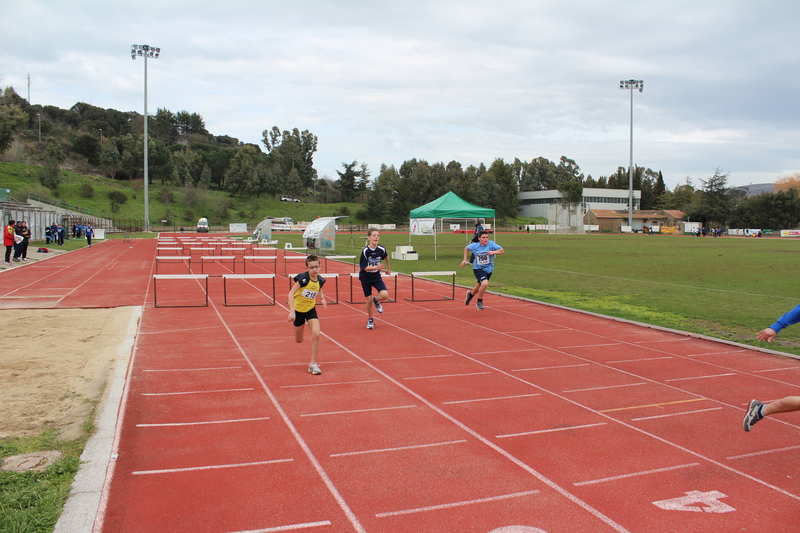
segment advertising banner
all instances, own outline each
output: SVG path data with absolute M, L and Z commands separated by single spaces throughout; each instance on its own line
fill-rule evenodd
M 428 236 L 435 235 L 435 218 L 419 218 L 410 220 L 410 235 L 424 235 Z

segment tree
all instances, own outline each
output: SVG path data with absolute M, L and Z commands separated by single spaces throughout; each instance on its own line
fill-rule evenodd
M 16 94 L 12 87 L 7 87 L 0 101 L 0 154 L 4 153 L 11 145 L 15 135 L 24 125 L 28 123 L 29 115 L 25 113 L 21 107 L 12 103 Z
M 777 179 L 774 183 L 774 192 L 783 191 L 787 191 L 793 188 L 800 190 L 800 171 L 789 176 L 783 176 Z
M 486 174 L 491 176 L 494 182 L 493 193 L 495 197 L 493 203 L 488 204 L 488 207 L 495 208 L 497 217 L 503 219 L 516 217 L 518 213 L 517 184 L 512 165 L 505 163 L 503 159 L 497 157 L 491 165 Z
M 583 201 L 583 187 L 581 183 L 577 181 L 565 181 L 558 184 L 557 190 L 561 193 L 563 200 L 567 207 L 568 215 L 570 218 L 570 225 L 572 225 L 571 220 L 571 212 L 575 211 L 575 207 Z M 582 225 L 584 221 L 580 220 L 576 220 L 576 225 Z
M 48 144 L 46 152 L 44 165 L 40 168 L 39 179 L 42 185 L 50 189 L 56 189 L 63 179 L 60 173 L 59 166 L 66 158 L 56 141 L 52 140 Z
M 540 157 L 533 160 L 528 164 L 525 167 L 520 178 L 519 191 L 534 191 L 555 189 L 556 180 L 556 165 L 544 157 Z
M 105 169 L 111 179 L 114 179 L 117 171 L 120 167 L 121 161 L 121 157 L 116 144 L 113 140 L 105 143 L 101 152 L 100 163 L 103 169 Z
M 348 202 L 352 200 L 356 192 L 356 183 L 359 173 L 355 168 L 358 164 L 357 160 L 349 164 L 343 162 L 342 165 L 344 172 L 336 171 L 339 176 L 337 187 L 341 194 L 343 202 Z
M 715 172 L 708 180 L 701 180 L 703 187 L 699 195 L 698 202 L 693 205 L 689 214 L 692 220 L 702 221 L 705 227 L 714 224 L 718 224 L 725 225 L 736 203 L 736 197 L 730 193 L 730 190 L 727 184 L 728 173 L 723 173 L 717 168 Z
M 318 138 L 307 130 L 301 132 L 295 127 L 291 132 L 287 130 L 281 131 L 276 125 L 270 130 L 263 130 L 262 135 L 262 142 L 271 156 L 280 163 L 283 174 L 287 176 L 292 169 L 296 169 L 301 180 L 303 187 L 310 188 L 317 176 L 317 172 L 313 167 L 313 154 L 317 151 Z
M 85 156 L 90 164 L 94 165 L 98 165 L 100 161 L 101 149 L 99 139 L 95 136 L 89 133 L 84 133 L 75 140 L 72 145 L 72 149 L 77 153 Z
M 255 168 L 254 159 L 257 154 L 255 148 L 249 145 L 243 145 L 237 152 L 232 162 L 227 174 L 226 181 L 227 188 L 234 194 L 242 198 L 249 198 L 255 195 L 258 191 L 259 182 L 257 173 Z

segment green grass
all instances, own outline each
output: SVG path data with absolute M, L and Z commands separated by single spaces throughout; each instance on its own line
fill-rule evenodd
M 776 341 L 769 345 L 754 340 L 758 331 L 772 324 L 776 318 L 800 302 L 794 277 L 800 254 L 800 241 L 788 238 L 698 238 L 685 236 L 500 234 L 496 239 L 507 251 L 496 259 L 497 267 L 490 284 L 490 290 L 602 314 L 774 349 L 800 356 L 800 326 L 784 330 Z M 468 267 L 459 268 L 465 244 L 465 235 L 443 234 L 437 236 L 437 260 L 434 260 L 433 237 L 413 237 L 412 243 L 420 258 L 416 261 L 392 261 L 392 269 L 398 272 L 456 270 L 458 284 L 473 286 L 474 278 Z M 357 253 L 364 241 L 363 232 L 354 239 L 359 247 L 349 246 L 349 234 L 337 234 L 337 253 Z M 408 245 L 408 234 L 382 233 L 381 242 L 391 253 L 396 245 Z M 299 246 L 299 235 L 287 239 Z M 288 237 L 276 234 L 282 245 Z
M 56 430 L 49 429 L 34 437 L 24 438 L 0 438 L 0 457 L 40 451 L 57 450 L 62 451 L 62 458 L 42 472 L 0 472 L 0 531 L 7 533 L 43 533 L 52 531 L 57 521 L 70 490 L 71 485 L 80 465 L 80 457 L 92 428 L 91 422 L 86 423 L 83 437 L 72 441 L 62 441 L 57 438 Z

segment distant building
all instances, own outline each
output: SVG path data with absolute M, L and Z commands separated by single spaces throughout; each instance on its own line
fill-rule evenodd
M 623 211 L 627 213 L 628 209 L 629 190 L 624 189 L 583 188 L 583 200 L 585 211 L 594 210 L 604 210 Z M 553 204 L 559 204 L 563 202 L 562 194 L 556 190 L 546 190 L 544 191 L 528 191 L 518 193 L 519 207 L 520 211 L 519 216 L 526 217 L 549 217 L 549 207 Z M 641 200 L 641 190 L 633 190 L 634 211 L 639 208 Z

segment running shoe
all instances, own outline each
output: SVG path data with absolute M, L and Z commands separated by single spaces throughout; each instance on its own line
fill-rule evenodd
M 744 431 L 749 432 L 756 423 L 763 418 L 759 413 L 760 409 L 764 404 L 756 400 L 751 400 L 747 411 L 742 423 Z
M 315 375 L 319 375 L 323 372 L 317 363 L 311 363 L 308 368 L 308 370 L 311 374 Z
M 372 298 L 375 309 L 377 313 L 382 314 L 383 312 L 383 308 L 381 303 L 377 301 L 376 297 Z
M 480 310 L 484 310 L 484 306 L 482 300 L 478 300 L 476 304 L 477 309 Z
M 372 330 L 373 328 L 374 330 L 374 320 L 371 318 L 367 320 L 366 329 Z
M 466 293 L 465 304 L 466 305 L 468 306 L 470 303 L 473 297 L 472 291 L 470 290 L 469 289 Z

